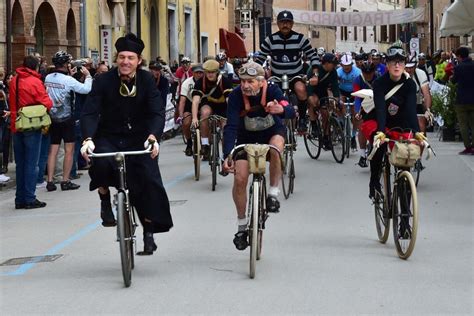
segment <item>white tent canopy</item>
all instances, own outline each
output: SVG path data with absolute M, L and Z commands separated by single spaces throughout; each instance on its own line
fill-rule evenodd
M 456 0 L 446 11 L 443 16 L 440 28 L 441 36 L 445 37 L 453 35 L 456 36 L 460 36 L 469 35 L 474 36 L 474 0 Z

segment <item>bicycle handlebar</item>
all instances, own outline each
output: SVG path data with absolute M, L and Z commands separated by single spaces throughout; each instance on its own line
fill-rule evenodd
M 103 153 L 92 153 L 88 154 L 88 157 L 94 158 L 113 157 L 123 157 L 133 155 L 138 155 L 147 154 L 151 153 L 153 148 L 153 144 L 150 144 L 148 148 L 144 150 L 136 151 L 113 152 Z
M 432 153 L 436 158 L 436 154 L 429 143 L 425 140 L 421 141 L 421 142 L 417 140 L 412 138 L 412 139 L 401 140 L 404 142 L 415 142 L 427 149 L 427 153 L 426 160 L 430 159 Z M 400 140 L 393 140 L 389 138 L 385 138 L 385 140 L 383 141 L 378 140 L 374 142 L 373 147 L 370 153 L 367 158 L 368 160 L 372 160 L 373 157 L 382 144 L 386 142 L 396 142 Z

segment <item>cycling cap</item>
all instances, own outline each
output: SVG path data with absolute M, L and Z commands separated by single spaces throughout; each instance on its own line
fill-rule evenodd
M 418 57 L 420 59 L 426 59 L 426 55 L 424 53 L 420 53 Z
M 149 69 L 156 70 L 162 70 L 162 66 L 160 62 L 154 61 L 150 61 L 149 65 Z
M 367 61 L 364 61 L 361 66 L 361 71 L 365 73 L 370 73 L 375 71 L 375 64 L 372 63 Z
M 221 52 L 217 54 L 215 58 L 218 61 L 225 61 L 227 58 L 227 54 L 226 56 L 225 52 Z
M 58 65 L 60 66 L 72 60 L 72 56 L 66 52 L 61 50 L 57 52 L 56 52 L 52 59 L 54 65 Z
M 219 66 L 220 66 L 218 62 L 217 61 L 213 59 L 210 59 L 203 63 L 203 68 L 205 72 L 216 72 L 219 70 Z
M 343 65 L 352 65 L 352 56 L 349 54 L 344 54 L 341 58 L 340 63 Z
M 204 70 L 202 64 L 193 64 L 191 68 L 192 72 L 204 72 Z
M 191 61 L 189 57 L 185 56 L 181 59 L 181 63 L 190 63 Z
M 398 46 L 392 46 L 387 50 L 387 54 L 386 56 L 387 60 L 406 59 L 406 54 L 402 47 Z
M 410 68 L 411 67 L 415 67 L 418 61 L 416 56 L 412 56 L 408 58 L 406 63 L 406 67 Z
M 253 79 L 259 76 L 264 77 L 265 73 L 263 67 L 259 64 L 255 62 L 251 61 L 242 65 L 238 72 L 240 80 L 241 79 Z
M 323 47 L 319 47 L 317 50 L 317 54 L 319 55 L 323 55 L 325 52 L 325 48 Z
M 338 64 L 338 61 L 335 55 L 331 53 L 325 53 L 322 57 L 321 61 L 324 65 L 324 63 L 329 63 Z
M 284 21 L 293 21 L 293 16 L 291 12 L 287 10 L 284 10 L 279 13 L 277 17 L 277 22 Z

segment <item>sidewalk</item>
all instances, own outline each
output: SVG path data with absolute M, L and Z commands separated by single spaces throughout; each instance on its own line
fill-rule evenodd
M 8 182 L 0 183 L 0 191 L 7 191 L 11 189 L 15 189 L 16 183 L 16 166 L 14 162 L 8 164 L 8 171 L 5 175 L 11 178 Z M 162 137 L 162 141 L 167 141 L 165 140 L 171 139 L 175 137 L 181 137 L 181 134 L 171 130 L 171 131 L 164 133 Z M 83 174 L 87 173 L 87 170 L 78 170 L 78 173 L 83 173 Z M 62 166 L 62 162 L 60 165 Z M 46 180 L 46 175 L 45 178 Z

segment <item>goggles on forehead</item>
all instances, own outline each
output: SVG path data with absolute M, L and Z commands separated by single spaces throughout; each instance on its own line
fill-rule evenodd
M 396 48 L 389 48 L 387 51 L 387 57 L 392 59 L 396 57 L 406 58 L 406 56 L 405 52 L 402 48 L 398 48 L 394 47 Z
M 258 72 L 256 68 L 248 67 L 243 67 L 238 70 L 239 75 L 243 75 L 247 74 L 251 76 L 255 76 L 259 73 Z

